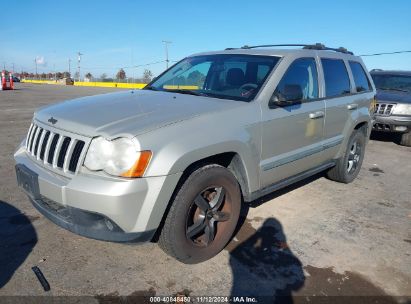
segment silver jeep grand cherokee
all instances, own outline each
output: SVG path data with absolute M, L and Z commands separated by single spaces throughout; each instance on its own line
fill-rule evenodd
M 275 49 L 278 45 L 235 48 L 193 55 L 178 62 L 141 90 L 80 98 L 42 108 L 35 113 L 27 136 L 15 154 L 18 184 L 23 188 L 36 208 L 54 223 L 80 235 L 107 241 L 149 241 L 155 238 L 166 253 L 185 263 L 197 263 L 213 257 L 230 241 L 238 222 L 242 201 L 248 202 L 326 169 L 330 179 L 348 184 L 358 175 L 371 128 L 372 101 L 375 94 L 374 85 L 361 59 L 343 48 L 331 49 L 319 44 L 290 49 Z

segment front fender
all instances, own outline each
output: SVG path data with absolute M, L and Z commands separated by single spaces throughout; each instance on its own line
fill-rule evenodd
M 225 125 L 213 125 L 212 120 L 225 121 L 216 119 L 215 114 L 214 119 L 206 116 L 176 124 L 163 128 L 139 138 L 142 147 L 149 147 L 153 152 L 153 157 L 147 170 L 145 176 L 157 176 L 174 174 L 179 172 L 183 172 L 192 164 L 196 162 L 215 155 L 228 152 L 233 152 L 237 154 L 241 160 L 244 167 L 244 174 L 250 191 L 258 190 L 259 184 L 259 165 L 261 140 L 259 123 L 251 123 L 245 126 L 239 126 L 233 123 L 228 123 Z M 202 126 L 210 125 L 208 128 Z

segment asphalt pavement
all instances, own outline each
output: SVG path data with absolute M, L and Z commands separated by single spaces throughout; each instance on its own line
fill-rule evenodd
M 222 296 L 237 295 L 264 296 L 279 295 L 292 296 L 295 303 L 303 302 L 306 296 L 343 296 L 347 299 L 352 296 L 375 296 L 383 303 L 406 302 L 411 300 L 411 148 L 400 146 L 388 136 L 374 136 L 367 147 L 364 163 L 358 178 L 349 185 L 332 182 L 320 174 L 258 200 L 244 209 L 241 228 L 226 249 L 213 259 L 197 265 L 184 265 L 167 256 L 153 243 L 138 245 L 112 243 L 93 240 L 76 235 L 53 224 L 36 211 L 27 198 L 17 187 L 15 179 L 13 153 L 27 132 L 35 108 L 64 100 L 87 95 L 103 94 L 117 89 L 47 85 L 17 84 L 15 91 L 0 91 L 0 296 L 27 295 L 56 295 L 89 296 L 88 301 L 100 302 L 108 295 L 160 296 L 187 295 L 193 299 L 197 296 Z M 45 292 L 31 269 L 35 264 L 41 269 L 51 288 L 49 292 Z

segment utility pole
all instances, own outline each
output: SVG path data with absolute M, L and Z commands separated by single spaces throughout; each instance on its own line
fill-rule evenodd
M 6 70 L 5 62 L 3 62 L 3 70 Z
M 78 57 L 78 81 L 80 81 L 80 66 L 81 56 L 83 55 L 85 55 L 80 52 L 77 53 Z
M 170 44 L 173 42 L 171 41 L 167 41 L 163 40 L 162 43 L 164 43 L 166 56 L 166 66 L 167 70 L 169 66 L 168 48 L 168 44 Z
M 35 73 L 37 79 L 37 58 L 35 58 L 34 62 L 35 60 Z
M 68 62 L 68 71 L 71 78 L 71 60 L 69 57 Z
M 12 64 L 12 72 L 13 74 L 15 70 L 15 66 L 13 62 Z

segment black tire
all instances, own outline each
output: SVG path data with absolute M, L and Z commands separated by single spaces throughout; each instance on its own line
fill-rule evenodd
M 364 129 L 358 129 L 353 132 L 349 139 L 345 153 L 341 158 L 337 160 L 336 165 L 327 172 L 328 178 L 334 181 L 345 183 L 349 183 L 353 181 L 359 174 L 364 157 L 366 137 Z
M 405 133 L 401 135 L 401 139 L 400 143 L 401 145 L 411 147 L 411 132 L 406 132 L 408 133 Z
M 159 245 L 167 254 L 186 264 L 195 264 L 210 259 L 219 253 L 229 242 L 235 230 L 239 218 L 241 206 L 241 194 L 239 185 L 233 174 L 227 168 L 212 163 L 196 170 L 188 177 L 177 191 L 163 226 L 159 239 Z

